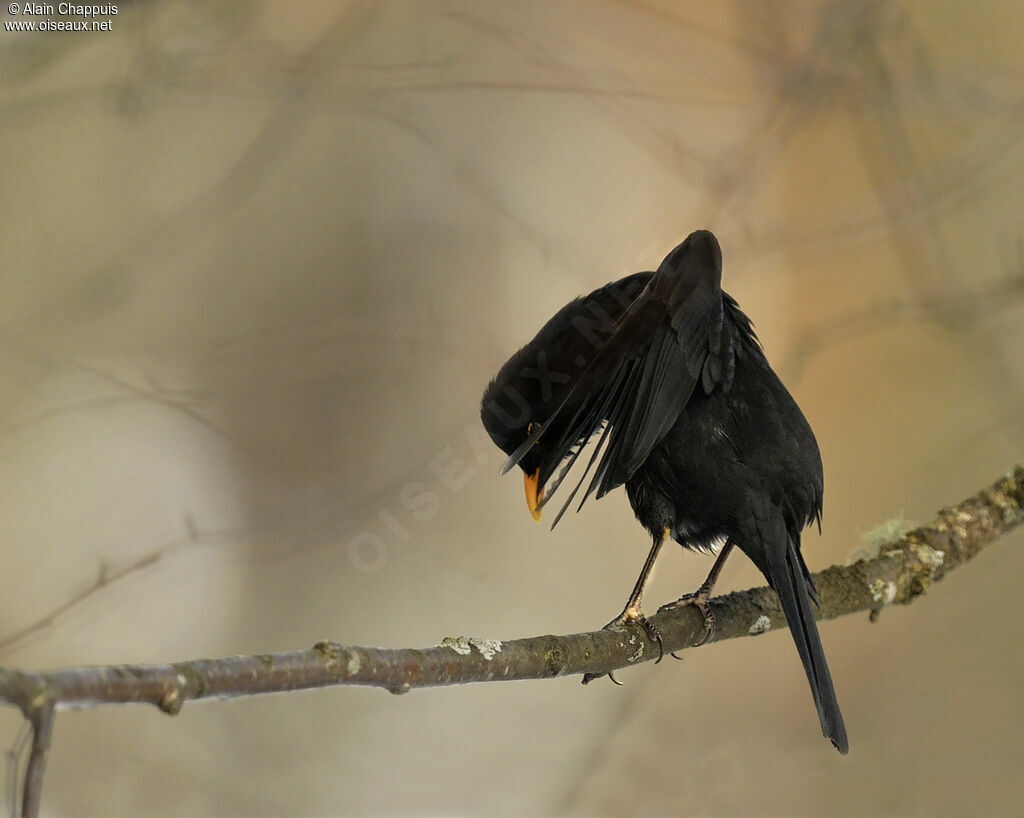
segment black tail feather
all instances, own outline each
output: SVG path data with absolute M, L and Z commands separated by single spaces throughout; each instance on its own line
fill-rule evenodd
M 765 543 L 771 583 L 778 595 L 792 635 L 808 678 L 824 736 L 830 739 L 838 751 L 845 754 L 849 751 L 846 731 L 813 614 L 806 570 L 795 544 L 787 533 L 785 549 L 778 543 Z

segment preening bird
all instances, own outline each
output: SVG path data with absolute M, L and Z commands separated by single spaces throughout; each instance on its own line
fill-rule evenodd
M 660 646 L 661 637 L 640 606 L 645 585 L 663 542 L 670 538 L 684 547 L 700 551 L 722 546 L 708 578 L 697 591 L 663 607 L 696 605 L 704 617 L 707 641 L 715 632 L 708 600 L 716 578 L 734 545 L 751 559 L 778 595 L 810 685 L 823 732 L 842 754 L 848 751 L 847 736 L 813 614 L 816 592 L 800 549 L 802 529 L 822 519 L 823 473 L 817 442 L 804 415 L 768 363 L 748 318 L 721 288 L 722 258 L 718 241 L 711 232 L 698 229 L 672 250 L 655 272 L 638 272 L 564 305 L 502 368 L 486 389 L 481 404 L 482 421 L 491 438 L 509 456 L 505 471 L 517 465 L 523 470 L 528 508 L 538 520 L 593 436 L 598 441 L 554 521 L 579 497 L 579 508 L 591 494 L 599 498 L 622 484 L 637 519 L 654 538 L 650 552 L 622 613 L 605 627 L 636 623 Z

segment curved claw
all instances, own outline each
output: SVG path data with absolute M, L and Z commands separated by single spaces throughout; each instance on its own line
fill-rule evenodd
M 659 650 L 659 655 L 655 663 L 656 665 L 664 658 L 665 652 L 663 640 L 659 630 L 655 624 L 641 614 L 639 622 L 650 640 L 657 643 Z
M 658 644 L 659 654 L 655 664 L 664 659 L 665 651 L 663 639 L 657 626 L 645 616 L 639 607 L 633 608 L 627 607 L 620 615 L 603 626 L 602 630 L 617 630 L 625 626 L 636 624 L 640 625 L 649 640 Z M 582 684 L 586 685 L 598 678 L 607 675 L 613 683 L 619 686 L 625 686 L 615 677 L 613 671 L 606 674 L 588 673 L 583 675 Z
M 697 642 L 693 643 L 692 647 L 698 647 L 704 645 L 713 638 L 716 632 L 716 622 L 709 603 L 710 595 L 710 589 L 702 587 L 698 591 L 684 595 L 675 601 L 666 604 L 660 607 L 659 612 L 689 606 L 696 607 L 702 616 L 705 632 L 702 638 Z
M 700 610 L 704 618 L 705 634 L 698 642 L 694 643 L 693 647 L 699 647 L 705 644 L 714 637 L 716 630 L 716 623 L 714 617 L 709 608 L 702 607 L 698 605 L 698 610 Z
M 665 642 L 662 638 L 662 632 L 658 631 L 656 625 L 641 612 L 630 620 L 638 623 L 649 640 L 657 643 L 657 657 L 654 661 L 654 664 L 665 658 Z
M 625 685 L 614 676 L 614 671 L 610 671 L 604 674 L 594 673 L 585 673 L 582 680 L 582 685 L 586 685 L 595 680 L 606 676 L 617 686 L 623 686 Z
M 639 624 L 649 640 L 658 644 L 659 654 L 656 664 L 664 658 L 665 652 L 663 639 L 657 626 L 647 618 L 639 607 L 634 609 L 627 607 L 618 617 L 605 625 L 602 629 L 613 630 L 632 624 Z
M 682 661 L 684 660 L 684 657 L 679 655 L 674 652 L 671 652 L 670 655 L 675 659 Z

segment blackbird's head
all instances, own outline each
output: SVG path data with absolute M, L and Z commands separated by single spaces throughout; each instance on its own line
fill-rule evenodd
M 607 285 L 564 306 L 537 333 L 533 339 L 519 350 L 504 364 L 488 386 L 481 401 L 481 420 L 492 440 L 523 471 L 527 502 L 532 516 L 539 521 L 546 485 L 550 496 L 557 483 L 556 473 L 565 457 L 567 446 L 581 445 L 586 442 L 562 440 L 584 396 L 573 392 L 580 377 L 615 330 L 619 318 L 650 280 L 652 272 L 637 273 Z
M 517 464 L 523 472 L 527 505 L 533 518 L 539 522 L 544 495 L 543 486 L 550 477 L 553 465 L 549 463 L 549 440 L 557 439 L 553 430 L 543 429 L 543 423 L 564 397 L 564 392 L 558 390 L 559 399 L 555 400 L 555 384 L 543 388 L 543 384 L 522 373 L 545 371 L 530 360 L 530 346 L 524 348 L 503 367 L 487 388 L 481 403 L 481 419 L 486 430 L 496 445 L 510 457 L 536 432 L 545 432 L 520 458 Z
M 695 230 L 670 252 L 661 263 L 661 268 L 674 269 L 676 278 L 686 281 L 697 281 L 706 279 L 709 271 L 713 271 L 714 284 L 720 287 L 722 267 L 722 254 L 718 240 L 709 230 Z

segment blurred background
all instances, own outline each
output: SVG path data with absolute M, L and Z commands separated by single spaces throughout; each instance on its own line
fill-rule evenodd
M 502 362 L 565 301 L 636 269 L 650 269 L 692 228 L 712 228 L 724 246 L 724 285 L 754 319 L 768 355 L 815 427 L 826 469 L 824 535 L 808 530 L 803 549 L 812 570 L 856 557 L 864 532 L 898 515 L 920 522 L 987 485 L 1024 455 L 1024 137 L 1024 11 L 1014 2 L 573 2 L 251 2 L 118 2 L 111 33 L 0 33 L 0 664 L 32 669 L 107 662 L 152 662 L 308 647 L 319 639 L 396 647 L 434 645 L 447 635 L 505 638 L 594 629 L 619 612 L 649 546 L 621 490 L 550 531 L 530 520 L 518 477 L 498 478 L 499 458 L 476 415 L 481 391 Z M 1024 811 L 1021 597 L 1024 534 L 1017 532 L 944 581 L 914 606 L 824 623 L 822 632 L 853 748 L 842 758 L 822 738 L 798 657 L 786 633 L 728 642 L 621 673 L 625 688 L 564 679 L 388 694 L 377 690 L 340 689 L 186 707 L 174 720 L 141 706 L 61 714 L 42 803 L 48 816 L 228 816 L 1017 815 Z M 711 560 L 667 550 L 648 596 L 651 608 L 698 586 Z M 729 562 L 720 591 L 763 583 L 742 556 Z M 2 712 L 0 744 L 12 745 L 21 718 Z

